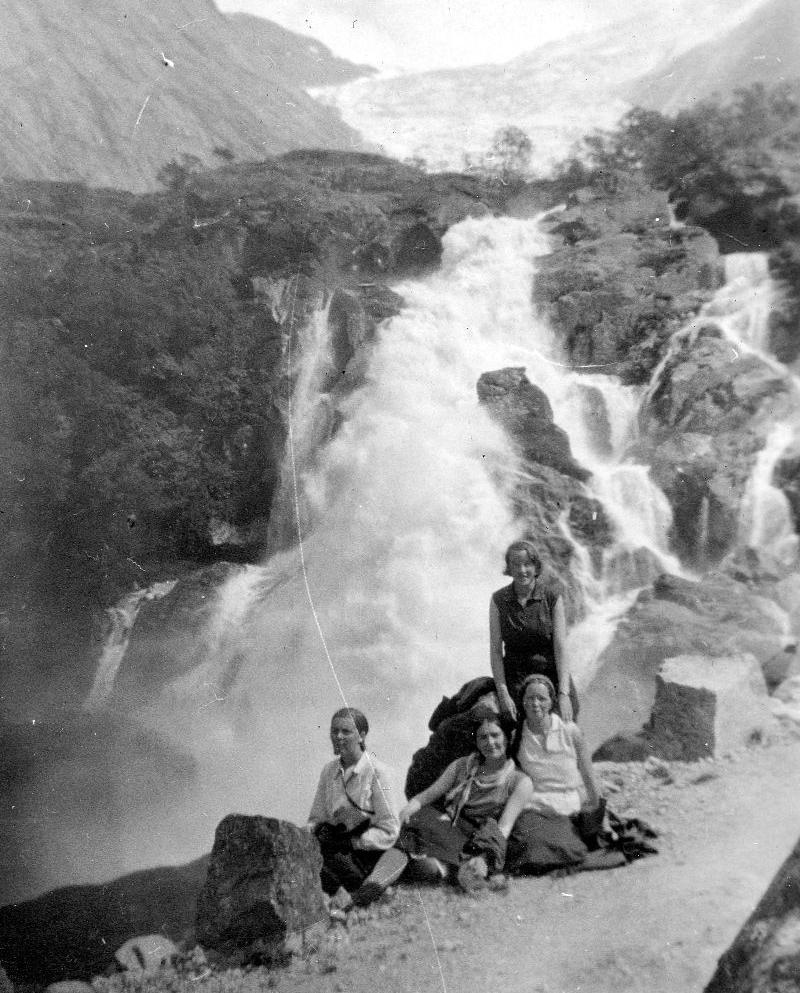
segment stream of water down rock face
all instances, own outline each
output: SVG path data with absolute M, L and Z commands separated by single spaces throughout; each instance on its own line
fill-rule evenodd
M 320 767 L 330 756 L 327 733 L 331 712 L 346 703 L 363 709 L 371 722 L 370 748 L 396 769 L 398 796 L 411 752 L 427 740 L 426 719 L 443 694 L 452 694 L 465 680 L 488 672 L 488 598 L 502 582 L 502 549 L 520 533 L 497 467 L 525 474 L 503 433 L 478 404 L 475 385 L 482 371 L 525 365 L 528 377 L 549 395 L 557 423 L 569 433 L 574 454 L 593 474 L 587 488 L 602 501 L 617 533 L 599 576 L 591 567 L 588 552 L 574 541 L 573 580 L 583 593 L 585 618 L 570 631 L 573 669 L 580 689 L 635 592 L 661 571 L 682 571 L 667 545 L 671 509 L 644 467 L 625 463 L 625 451 L 634 436 L 640 393 L 595 370 L 569 370 L 547 326 L 532 312 L 531 287 L 537 260 L 548 248 L 536 222 L 501 218 L 466 221 L 449 231 L 439 272 L 397 288 L 406 302 L 401 314 L 382 325 L 370 357 L 364 385 L 339 408 L 344 421 L 332 440 L 312 460 L 298 459 L 287 494 L 302 507 L 303 543 L 240 572 L 218 591 L 217 612 L 203 641 L 207 649 L 188 674 L 173 682 L 138 717 L 196 755 L 199 771 L 190 804 L 178 804 L 141 843 L 134 864 L 180 859 L 209 849 L 217 821 L 232 810 L 304 821 Z M 301 401 L 292 406 L 292 436 L 299 450 L 319 415 L 307 386 L 327 360 L 323 336 L 310 334 L 307 349 L 292 360 L 304 363 Z M 602 444 L 597 444 L 597 393 L 607 430 Z

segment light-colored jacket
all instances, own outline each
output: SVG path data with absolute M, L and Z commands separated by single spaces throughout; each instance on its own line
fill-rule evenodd
M 398 837 L 400 826 L 393 798 L 391 776 L 387 767 L 365 751 L 354 766 L 344 769 L 337 758 L 323 768 L 309 817 L 309 823 L 313 826 L 321 823 L 342 824 L 351 829 L 368 818 L 371 824 L 365 832 L 353 840 L 354 849 L 385 850 L 391 848 Z

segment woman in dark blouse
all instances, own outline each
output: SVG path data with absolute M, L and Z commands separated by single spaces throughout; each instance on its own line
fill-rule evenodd
M 521 540 L 511 544 L 505 552 L 506 574 L 512 577 L 512 583 L 492 594 L 490 605 L 490 663 L 497 690 L 501 711 L 516 718 L 518 693 L 524 679 L 535 672 L 547 676 L 557 688 L 559 715 L 566 721 L 576 720 L 578 712 L 578 699 L 571 679 L 565 646 L 566 634 L 565 610 L 560 585 L 553 580 L 542 576 L 542 564 L 532 542 Z

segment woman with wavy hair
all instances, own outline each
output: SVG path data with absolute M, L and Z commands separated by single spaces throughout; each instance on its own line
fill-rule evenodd
M 505 553 L 505 574 L 513 578 L 511 583 L 493 593 L 490 602 L 490 664 L 502 713 L 517 717 L 517 699 L 523 679 L 535 672 L 544 674 L 556 687 L 558 712 L 565 721 L 577 719 L 578 700 L 570 674 L 566 644 L 566 628 L 565 611 L 561 586 L 557 581 L 542 574 L 542 563 L 533 543 L 527 540 L 518 540 L 509 545 Z

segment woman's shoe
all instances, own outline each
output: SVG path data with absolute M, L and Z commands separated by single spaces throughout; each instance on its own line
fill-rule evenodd
M 384 852 L 369 875 L 358 889 L 353 893 L 352 900 L 356 906 L 363 907 L 368 905 L 380 897 L 388 887 L 398 879 L 406 868 L 409 860 L 407 855 L 398 849 L 392 848 Z
M 407 874 L 410 881 L 418 883 L 438 884 L 447 879 L 448 873 L 447 867 L 437 859 L 430 856 L 420 856 L 410 858 Z
M 467 892 L 474 892 L 483 889 L 487 886 L 488 871 L 488 867 L 485 860 L 481 856 L 477 856 L 470 859 L 459 867 L 457 875 L 458 884 Z

